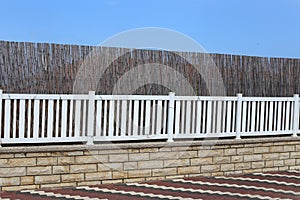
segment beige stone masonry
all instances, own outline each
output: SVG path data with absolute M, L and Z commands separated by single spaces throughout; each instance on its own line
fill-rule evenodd
M 11 147 L 0 147 L 0 189 L 9 191 L 25 189 L 33 189 L 53 187 L 69 187 L 98 184 L 119 183 L 136 182 L 150 180 L 158 180 L 199 176 L 216 176 L 258 172 L 263 172 L 283 170 L 300 170 L 300 137 L 277 137 L 272 138 L 248 139 L 237 140 L 233 139 L 218 140 L 161 142 L 157 142 L 110 144 L 97 144 L 89 146 L 83 145 L 65 145 L 59 146 L 53 145 L 45 146 Z

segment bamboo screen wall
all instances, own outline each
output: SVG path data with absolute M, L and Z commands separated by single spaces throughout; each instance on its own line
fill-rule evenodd
M 0 88 L 7 93 L 72 93 L 74 81 L 78 71 L 84 61 L 92 50 L 99 49 L 101 47 L 56 44 L 13 42 L 0 41 Z M 291 96 L 295 93 L 300 93 L 300 59 L 257 57 L 247 56 L 215 54 L 208 54 L 220 71 L 224 83 L 227 95 L 235 95 L 242 92 L 244 96 Z M 148 63 L 160 63 L 166 65 L 171 66 L 184 76 L 193 87 L 198 95 L 209 95 L 208 87 L 203 78 L 199 75 L 188 61 L 172 52 L 157 50 L 131 50 L 130 52 L 123 55 L 111 63 L 102 77 L 100 77 L 97 89 L 98 94 L 112 94 L 112 87 L 121 76 L 128 71 L 136 66 Z M 150 84 L 138 89 L 135 94 L 166 94 L 168 89 L 158 85 Z M 197 59 L 206 59 L 207 55 L 199 53 L 187 52 L 184 54 Z M 115 53 L 124 50 L 120 48 L 106 48 L 106 56 L 109 57 Z M 137 76 L 145 76 L 145 74 L 137 74 Z

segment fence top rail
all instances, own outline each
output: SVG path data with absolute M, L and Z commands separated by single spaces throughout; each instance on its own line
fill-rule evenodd
M 242 97 L 242 100 L 245 101 L 251 101 L 266 102 L 274 102 L 272 101 L 281 102 L 293 101 L 296 100 L 292 97 Z
M 87 94 L 12 94 L 2 93 L 2 99 L 7 100 L 11 99 L 22 100 L 87 100 L 91 97 Z M 167 95 L 95 95 L 94 98 L 96 100 L 169 100 L 171 96 Z M 174 96 L 174 100 L 178 101 L 182 101 L 186 100 L 191 101 L 237 101 L 239 97 L 235 96 Z M 242 97 L 242 101 L 271 102 L 288 102 L 295 101 L 295 97 Z
M 6 100 L 12 99 L 23 100 L 86 100 L 90 97 L 87 95 L 83 95 L 75 94 L 77 95 L 69 94 L 62 94 L 64 95 L 56 94 L 4 94 L 3 93 L 2 98 Z
M 169 96 L 167 95 L 95 95 L 95 99 L 98 100 L 169 100 Z
M 237 101 L 237 97 L 235 96 L 176 96 L 175 95 L 174 100 L 182 100 L 199 101 Z

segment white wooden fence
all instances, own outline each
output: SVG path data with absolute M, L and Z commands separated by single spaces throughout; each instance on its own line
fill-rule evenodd
M 56 95 L 34 94 L 4 94 L 0 89 L 0 135 L 2 144 L 25 143 L 81 142 L 91 144 L 95 142 L 164 139 L 171 141 L 184 138 L 233 137 L 239 139 L 246 136 L 254 136 L 291 135 L 296 136 L 299 132 L 299 96 L 274 98 L 268 97 L 244 97 L 240 94 L 234 97 L 190 96 L 176 96 L 173 92 L 165 96 L 124 95 L 97 95 L 92 91 L 87 95 Z

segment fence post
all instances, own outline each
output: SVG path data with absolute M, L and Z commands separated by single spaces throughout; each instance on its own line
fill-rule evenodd
M 174 107 L 175 103 L 174 104 L 175 93 L 173 92 L 169 92 L 169 98 L 168 115 L 167 127 L 168 133 L 168 140 L 166 141 L 171 142 L 173 142 L 173 131 L 174 115 L 174 111 L 175 105 Z
M 0 148 L 2 143 L 2 137 L 1 139 L 2 131 L 1 133 L 2 127 L 2 121 L 3 123 L 2 114 L 2 104 L 3 94 L 3 90 L 0 89 Z
M 241 127 L 242 115 L 241 111 L 242 113 L 242 94 L 238 93 L 237 96 L 237 102 L 236 117 L 236 139 L 241 139 Z
M 299 129 L 299 94 L 294 94 L 294 111 L 293 126 L 293 137 L 297 137 L 297 136 Z
M 95 91 L 89 91 L 88 108 L 88 119 L 87 136 L 87 145 L 93 145 L 94 143 L 94 125 L 95 105 Z

